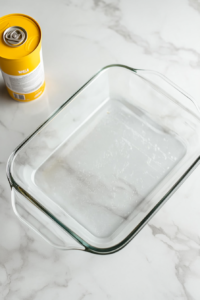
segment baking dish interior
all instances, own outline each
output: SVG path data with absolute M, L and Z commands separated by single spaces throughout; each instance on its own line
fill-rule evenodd
M 142 226 L 144 220 L 156 206 L 160 205 L 183 175 L 199 157 L 200 144 L 199 127 L 199 118 L 174 96 L 169 85 L 162 87 L 155 74 L 132 69 L 122 66 L 111 66 L 104 69 L 95 76 L 67 102 L 17 150 L 11 164 L 12 177 L 16 185 L 25 191 L 82 240 L 87 246 L 101 249 L 114 247 L 125 242 L 127 238 Z

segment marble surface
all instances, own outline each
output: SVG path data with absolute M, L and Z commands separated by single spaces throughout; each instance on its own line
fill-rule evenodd
M 103 66 L 113 63 L 121 63 L 137 68 L 152 69 L 161 72 L 193 96 L 200 105 L 200 2 L 196 0 L 158 1 L 160 0 L 122 1 L 95 0 L 91 1 L 70 1 L 66 0 L 52 1 L 8 1 L 0 0 L 0 15 L 18 12 L 30 15 L 40 23 L 43 33 L 43 51 L 47 89 L 41 100 L 25 104 L 16 102 L 9 98 L 1 75 L 0 79 L 0 299 L 11 300 L 57 300 L 62 299 L 79 300 L 118 299 L 157 300 L 200 300 L 200 202 L 199 167 L 195 171 L 141 232 L 122 250 L 110 256 L 99 256 L 77 251 L 60 251 L 51 247 L 30 229 L 19 222 L 12 210 L 10 199 L 10 188 L 5 175 L 6 162 L 13 149 L 34 130 L 62 103 Z

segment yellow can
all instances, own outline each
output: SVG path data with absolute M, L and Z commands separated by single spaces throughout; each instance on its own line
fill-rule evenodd
M 40 26 L 34 19 L 26 15 L 20 14 L 10 14 L 0 18 L 0 66 L 2 73 L 8 92 L 13 99 L 23 102 L 31 101 L 36 99 L 41 96 L 45 89 L 44 70 L 42 55 L 41 42 L 42 35 Z

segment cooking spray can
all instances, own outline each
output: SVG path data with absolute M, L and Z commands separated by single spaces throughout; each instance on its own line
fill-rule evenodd
M 44 91 L 45 87 L 44 73 L 44 69 L 42 55 L 41 41 L 42 35 L 40 26 L 34 19 L 26 15 L 20 14 L 10 14 L 0 18 L 0 66 L 6 87 L 10 96 L 17 101 L 25 102 L 34 100 L 40 97 Z

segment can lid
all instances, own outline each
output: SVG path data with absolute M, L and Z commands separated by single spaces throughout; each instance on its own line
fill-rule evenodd
M 25 42 L 27 39 L 27 33 L 25 29 L 21 27 L 17 26 L 13 26 L 8 28 L 4 31 L 3 36 L 4 43 L 11 47 L 16 47 L 20 46 L 25 43 Z
M 0 18 L 0 57 L 8 59 L 18 59 L 26 56 L 35 50 L 39 44 L 41 40 L 41 30 L 39 24 L 35 20 L 28 16 L 21 14 L 11 14 Z

